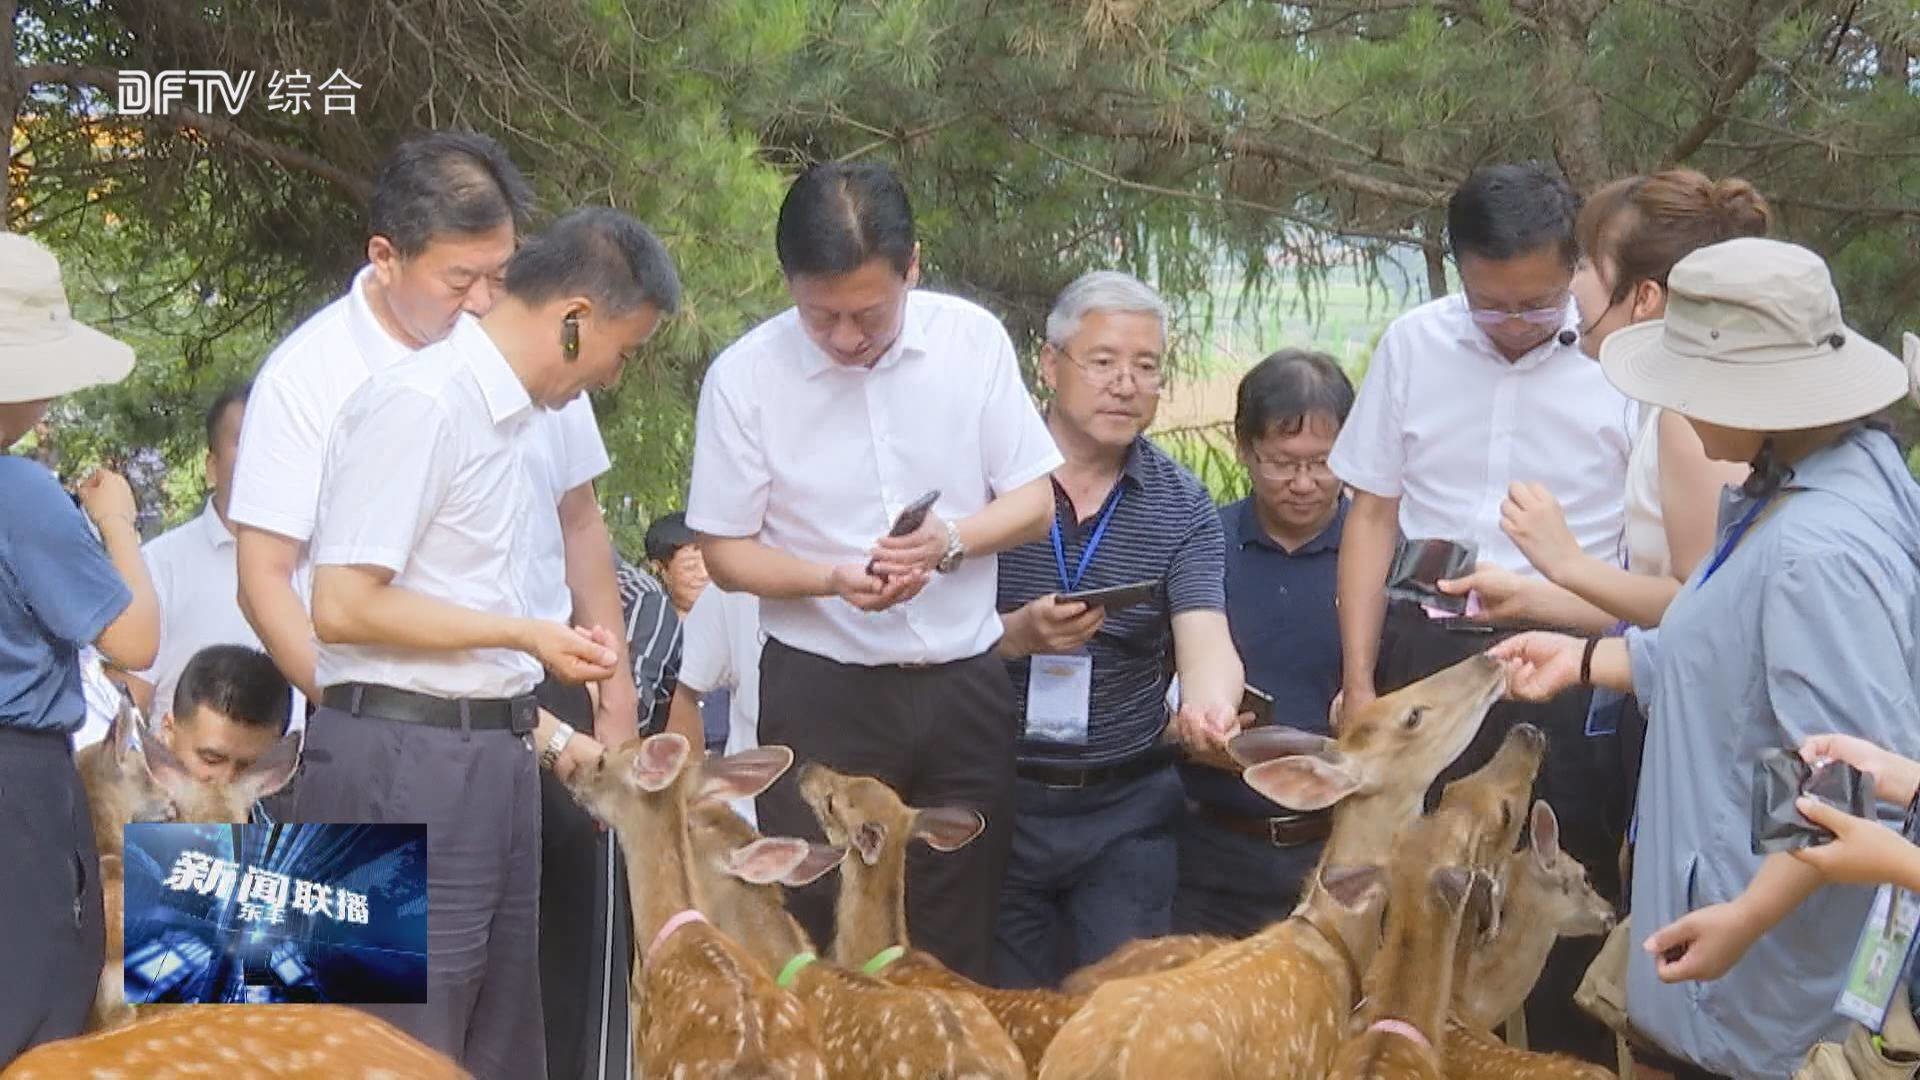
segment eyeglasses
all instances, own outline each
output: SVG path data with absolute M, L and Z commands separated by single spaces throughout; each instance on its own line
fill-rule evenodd
M 1495 327 L 1512 320 L 1517 320 L 1536 327 L 1548 327 L 1557 326 L 1565 316 L 1566 300 L 1564 296 L 1554 306 L 1518 311 L 1475 307 L 1469 299 L 1470 315 L 1475 324 L 1482 327 Z
M 1334 479 L 1334 473 L 1326 457 L 1296 460 L 1272 460 L 1255 457 L 1256 467 L 1262 478 L 1275 483 L 1287 483 L 1301 475 L 1316 483 L 1323 483 Z
M 1155 393 L 1161 387 L 1164 375 L 1163 368 L 1157 360 L 1136 359 L 1130 362 L 1110 353 L 1101 353 L 1087 359 L 1078 358 L 1063 348 L 1055 347 L 1057 351 L 1082 371 L 1091 381 L 1102 386 L 1117 386 L 1124 375 L 1131 375 L 1137 388 L 1142 392 Z

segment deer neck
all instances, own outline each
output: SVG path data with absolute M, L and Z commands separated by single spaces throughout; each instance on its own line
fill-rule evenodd
M 100 743 L 81 751 L 76 761 L 88 803 L 97 853 L 103 856 L 110 855 L 118 856 L 124 853 L 123 827 L 132 820 L 123 800 L 114 796 L 121 782 L 110 744 Z
M 1456 961 L 1456 997 L 1470 1005 L 1476 1022 L 1495 1023 L 1518 1008 L 1537 981 L 1558 935 L 1548 887 L 1537 879 L 1537 872 L 1526 866 L 1514 866 L 1509 876 L 1510 886 L 1501 911 L 1498 931 L 1482 947 L 1469 948 L 1469 935 L 1462 934 L 1461 954 Z
M 1358 865 L 1384 865 L 1392 852 L 1399 834 L 1419 815 L 1425 792 L 1425 786 L 1410 793 L 1381 792 L 1351 796 L 1333 807 L 1331 829 L 1318 868 Z
M 647 794 L 639 806 L 613 823 L 629 862 L 629 887 L 636 945 L 645 950 L 672 916 L 695 906 L 691 875 L 692 856 L 684 802 L 675 786 L 665 792 Z
M 1422 882 L 1418 893 L 1396 895 L 1391 905 L 1383 943 L 1368 970 L 1367 987 L 1370 994 L 1367 1020 L 1396 1019 L 1414 1025 L 1436 1045 L 1443 1032 L 1444 1017 L 1450 1000 L 1463 908 L 1449 908 Z
M 836 961 L 846 966 L 863 965 L 884 948 L 908 945 L 904 899 L 905 843 L 884 846 L 875 865 L 868 866 L 856 851 L 842 864 L 839 902 L 837 906 L 834 954 Z
M 719 895 L 713 898 L 715 920 L 722 931 L 754 952 L 757 959 L 774 971 L 779 971 L 786 962 L 800 953 L 815 951 L 814 945 L 802 927 L 785 909 L 783 889 L 776 885 L 751 885 L 738 883 L 724 891 L 731 895 L 724 901 Z

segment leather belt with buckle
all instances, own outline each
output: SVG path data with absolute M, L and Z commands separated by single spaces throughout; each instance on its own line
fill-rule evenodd
M 322 705 L 354 715 L 443 728 L 474 730 L 503 730 L 518 734 L 530 733 L 537 725 L 537 702 L 532 694 L 511 698 L 451 699 L 374 684 L 346 683 L 324 688 L 322 695 Z
M 1205 804 L 1197 804 L 1194 809 L 1202 819 L 1215 826 L 1263 841 L 1275 847 L 1290 847 L 1324 841 L 1331 832 L 1331 814 L 1325 812 L 1273 817 L 1251 817 L 1229 813 Z
M 1172 757 L 1159 747 L 1133 758 L 1116 764 L 1085 768 L 1065 767 L 1053 765 L 1019 763 L 1015 771 L 1020 779 L 1038 783 L 1050 788 L 1068 790 L 1140 778 L 1170 765 Z

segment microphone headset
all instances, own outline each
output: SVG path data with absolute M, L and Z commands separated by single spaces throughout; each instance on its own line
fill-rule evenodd
M 1577 343 L 1582 334 L 1571 328 L 1561 329 L 1557 336 L 1558 343 L 1563 346 L 1571 346 Z

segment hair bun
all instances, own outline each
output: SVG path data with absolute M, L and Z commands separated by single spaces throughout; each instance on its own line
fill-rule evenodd
M 1765 233 L 1771 224 L 1773 213 L 1766 200 L 1750 182 L 1739 178 L 1723 178 L 1713 183 L 1709 197 L 1711 208 L 1731 230 L 1738 232 Z

